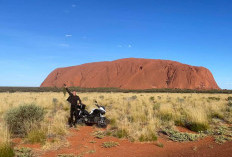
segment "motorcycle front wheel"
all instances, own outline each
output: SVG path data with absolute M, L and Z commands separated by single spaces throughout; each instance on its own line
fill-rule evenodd
M 97 126 L 100 128 L 106 128 L 107 126 L 107 119 L 106 118 L 102 118 L 98 120 L 100 121 L 97 122 Z

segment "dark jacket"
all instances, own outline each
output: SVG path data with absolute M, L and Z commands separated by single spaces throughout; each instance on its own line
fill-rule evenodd
M 78 108 L 79 104 L 78 106 L 77 103 L 78 100 L 81 105 L 81 100 L 79 96 L 75 95 L 75 96 L 70 92 L 68 88 L 66 88 L 66 90 L 69 94 L 69 96 L 67 100 L 67 101 L 71 103 L 71 107 L 74 108 Z

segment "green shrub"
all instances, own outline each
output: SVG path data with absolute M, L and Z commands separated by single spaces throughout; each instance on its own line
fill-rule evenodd
M 151 101 L 154 101 L 155 100 L 154 96 L 152 96 L 148 99 Z
M 27 129 L 29 129 L 33 126 L 31 125 L 38 126 L 41 121 L 43 120 L 45 112 L 43 108 L 42 107 L 32 104 L 30 105 L 25 105 L 14 108 L 7 111 L 4 117 L 5 120 L 11 132 L 15 135 L 26 135 L 27 131 Z
M 231 141 L 232 139 L 232 127 L 229 126 L 223 122 L 223 120 L 214 119 L 213 123 L 214 123 L 208 131 L 207 129 L 207 134 L 214 136 L 215 142 L 220 144 L 225 142 L 227 141 Z
M 202 131 L 206 131 L 209 127 L 209 125 L 204 123 L 190 122 L 188 123 L 186 123 L 185 126 L 190 130 L 197 132 Z
M 14 151 L 11 145 L 7 143 L 3 143 L 1 144 L 0 145 L 0 157 L 14 157 L 15 153 L 14 155 Z
M 27 142 L 32 143 L 30 144 L 39 143 L 43 144 L 45 142 L 46 138 L 46 133 L 44 131 L 40 130 L 34 130 L 30 131 L 27 135 Z
M 215 136 L 215 142 L 219 144 L 222 144 L 228 141 L 231 141 L 232 140 L 231 137 L 230 137 L 223 135 L 218 135 L 220 136 Z
M 169 129 L 164 129 L 163 131 L 168 135 L 170 140 L 177 142 L 192 141 L 194 141 L 200 138 L 204 137 L 204 135 L 202 134 L 195 134 L 183 132 L 183 133 L 181 132 Z
M 33 154 L 31 149 L 29 148 L 24 147 L 20 148 L 15 148 L 15 156 L 18 157 L 33 157 Z

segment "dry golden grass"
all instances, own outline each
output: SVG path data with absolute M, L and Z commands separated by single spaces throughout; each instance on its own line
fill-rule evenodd
M 133 140 L 150 141 L 155 138 L 155 136 L 160 129 L 165 128 L 175 128 L 175 124 L 182 125 L 186 122 L 190 124 L 200 124 L 209 127 L 213 118 L 221 118 L 231 124 L 232 116 L 226 98 L 232 95 L 226 94 L 200 94 L 150 93 L 78 93 L 82 100 L 87 106 L 87 110 L 89 111 L 94 108 L 94 100 L 98 100 L 99 104 L 105 106 L 107 112 L 106 116 L 111 120 L 111 130 L 115 129 L 119 131 L 115 133 L 117 137 L 126 137 Z M 64 96 L 63 93 L 46 92 L 40 93 L 23 93 L 18 92 L 14 93 L 0 93 L 0 113 L 1 117 L 8 109 L 24 104 L 29 104 L 33 103 L 43 107 L 47 110 L 47 114 L 43 123 L 48 136 L 62 136 L 67 134 L 67 120 L 69 113 L 69 108 L 70 104 L 66 101 L 68 95 Z M 211 97 L 220 98 L 220 100 L 211 99 L 213 98 Z
M 3 143 L 9 143 L 10 141 L 10 134 L 6 125 L 2 122 L 0 124 L 0 144 Z

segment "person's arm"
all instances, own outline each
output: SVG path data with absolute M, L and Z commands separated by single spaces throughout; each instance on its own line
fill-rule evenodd
M 99 108 L 100 107 L 97 102 L 98 101 L 95 101 L 95 105 Z
M 66 90 L 69 94 L 71 97 L 72 94 L 68 88 L 67 89 L 67 85 L 64 84 L 64 86 Z

